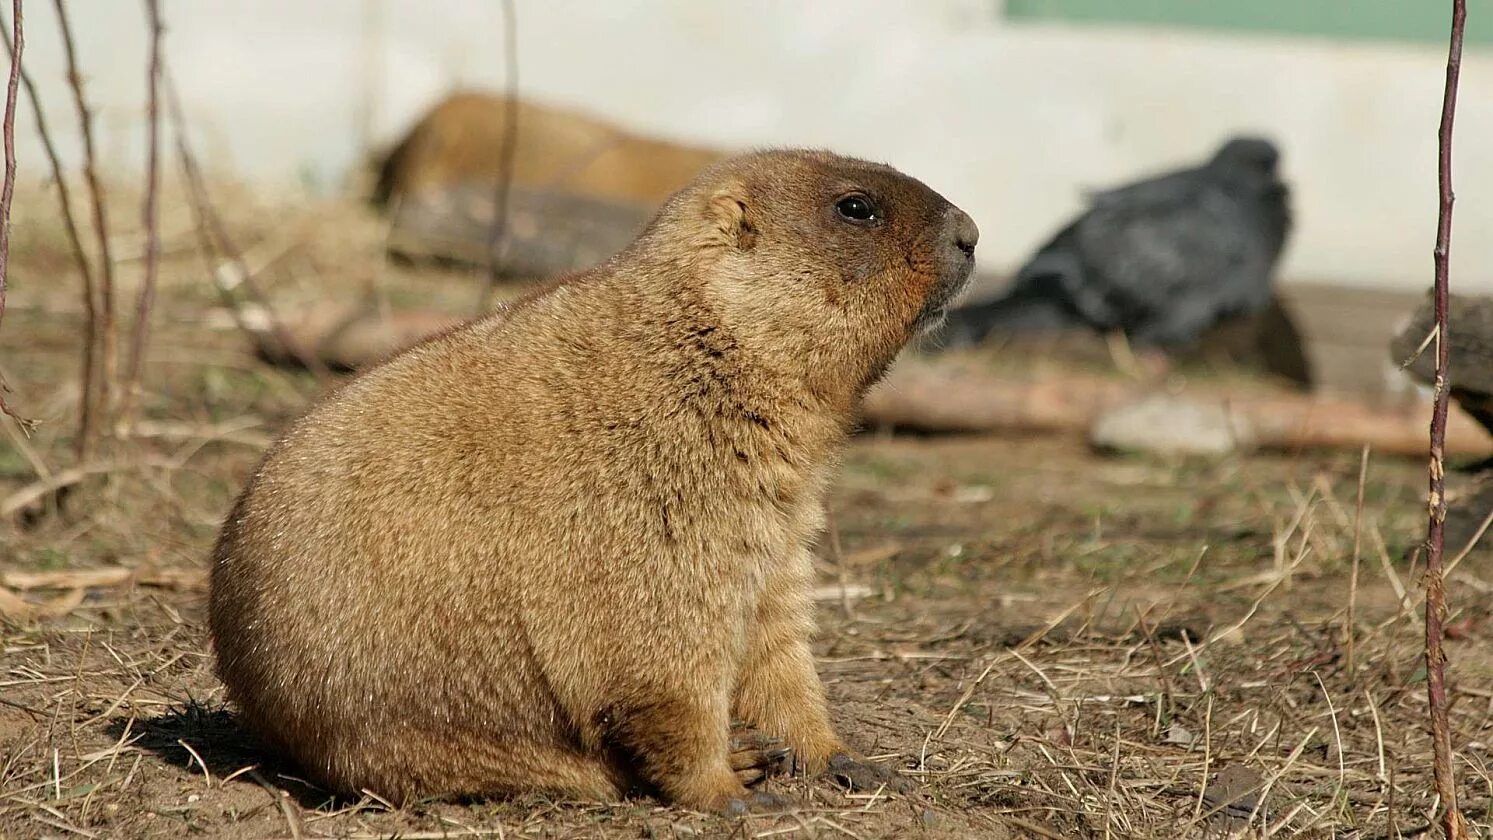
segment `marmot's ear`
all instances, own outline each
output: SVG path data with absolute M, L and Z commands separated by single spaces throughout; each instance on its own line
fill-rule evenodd
M 711 195 L 708 206 L 714 230 L 719 236 L 721 244 L 744 251 L 749 250 L 754 246 L 757 233 L 753 220 L 754 214 L 749 205 L 745 186 L 739 183 L 732 183 L 721 188 Z

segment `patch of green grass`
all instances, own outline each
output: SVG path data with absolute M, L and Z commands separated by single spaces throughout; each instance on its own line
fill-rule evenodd
M 915 473 L 915 466 L 905 463 L 873 455 L 865 458 L 851 460 L 846 466 L 847 471 L 855 475 L 880 481 L 892 482 L 909 478 Z
M 0 479 L 19 479 L 23 480 L 32 476 L 32 468 L 30 464 L 16 447 L 8 446 L 0 449 Z
M 1175 503 L 1171 512 L 1170 519 L 1173 526 L 1179 528 L 1185 528 L 1193 524 L 1198 504 L 1194 501 L 1190 500 Z
M 879 529 L 892 532 L 901 532 L 913 527 L 917 524 L 917 519 L 913 516 L 909 514 L 899 514 L 885 517 L 879 521 Z
M 1145 560 L 1142 548 L 1134 543 L 1120 542 L 1097 544 L 1072 555 L 1072 561 L 1074 568 L 1098 581 L 1110 583 L 1122 580 L 1134 570 L 1137 564 Z
M 36 571 L 48 571 L 64 569 L 69 565 L 69 554 L 55 547 L 45 546 L 37 549 L 31 556 L 30 564 Z

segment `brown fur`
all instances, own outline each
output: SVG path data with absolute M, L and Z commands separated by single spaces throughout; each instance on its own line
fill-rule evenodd
M 638 136 L 604 121 L 564 109 L 521 100 L 518 105 L 518 134 L 512 175 L 514 184 L 575 194 L 655 208 L 702 170 L 725 157 L 721 152 Z M 380 205 L 402 194 L 441 191 L 460 184 L 496 184 L 508 111 L 506 96 L 477 92 L 457 92 L 442 100 L 420 119 L 380 163 L 373 198 Z
M 640 783 L 687 807 L 738 810 L 747 802 L 739 756 L 729 755 L 728 726 L 733 717 L 786 742 L 798 766 L 865 784 L 897 780 L 852 756 L 831 727 L 811 655 L 811 544 L 822 524 L 822 497 L 858 399 L 914 333 L 930 325 L 968 278 L 976 230 L 967 217 L 926 186 L 889 168 L 817 152 L 781 151 L 746 156 L 718 165 L 670 200 L 633 247 L 509 309 L 414 347 L 352 381 L 297 422 L 266 456 L 225 523 L 214 555 L 210 615 L 220 674 L 248 724 L 322 783 L 341 792 L 368 789 L 392 799 L 541 791 L 612 800 Z M 875 197 L 885 214 L 874 226 L 853 225 L 836 215 L 835 201 L 853 188 Z

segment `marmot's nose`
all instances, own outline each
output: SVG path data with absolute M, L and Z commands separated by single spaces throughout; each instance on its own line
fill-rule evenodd
M 973 257 L 975 248 L 979 239 L 979 228 L 969 215 L 956 207 L 950 207 L 948 214 L 948 228 L 952 233 L 955 246 L 968 257 Z

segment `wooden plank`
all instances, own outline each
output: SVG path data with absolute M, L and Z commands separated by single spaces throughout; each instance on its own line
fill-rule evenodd
M 1309 361 L 1314 389 L 1325 393 L 1347 395 L 1381 404 L 1396 404 L 1417 398 L 1413 381 L 1397 369 L 1390 356 L 1389 343 L 1407 321 L 1421 297 L 1416 292 L 1321 282 L 1280 283 L 1278 293 L 1300 335 L 1303 351 Z
M 628 246 L 652 218 L 653 208 L 556 191 L 514 186 L 510 194 L 507 241 L 501 268 L 503 274 L 514 278 L 542 278 L 590 268 Z M 464 183 L 448 189 L 427 191 L 402 197 L 392 212 L 388 249 L 392 255 L 411 260 L 433 260 L 483 268 L 488 265 L 488 245 L 492 230 L 495 207 L 494 190 L 482 184 Z
M 1376 344 L 1382 349 L 1404 325 L 1422 299 L 1419 292 L 1358 287 L 1351 285 L 1283 284 L 1279 290 L 1279 296 L 1292 313 L 1294 319 L 1309 340 L 1337 343 Z

